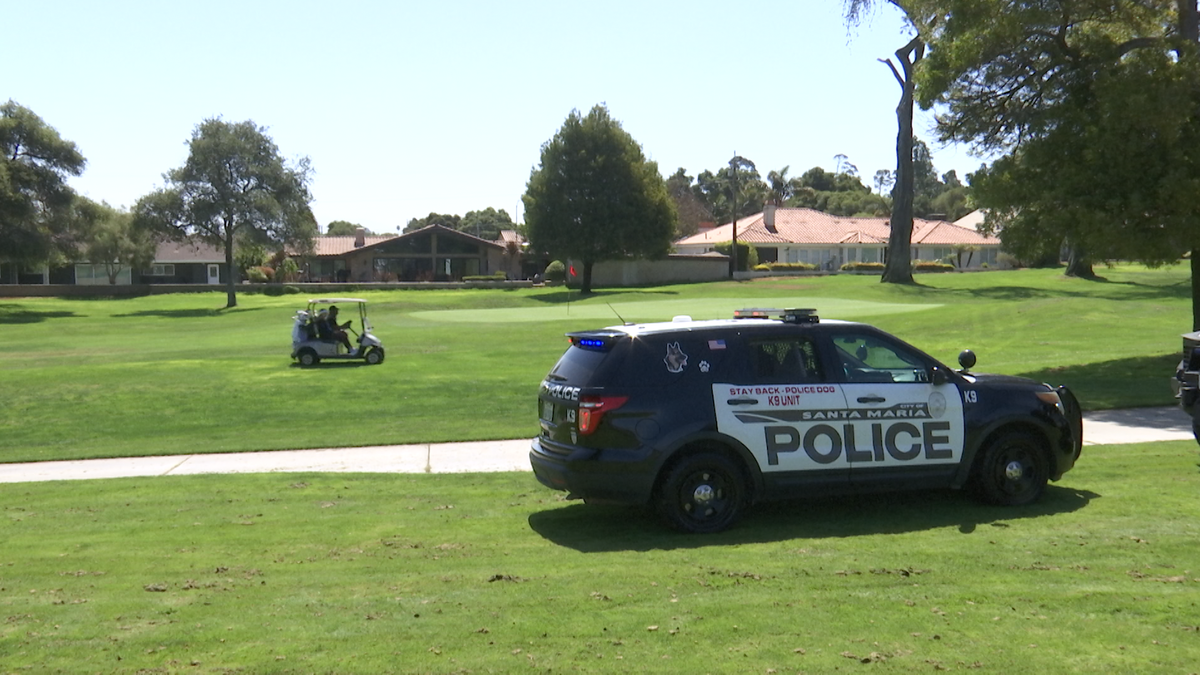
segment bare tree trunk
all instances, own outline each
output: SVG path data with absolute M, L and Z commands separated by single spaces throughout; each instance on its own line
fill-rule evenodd
M 594 262 L 586 259 L 583 263 L 583 274 L 580 291 L 581 295 L 586 295 L 592 293 L 592 277 Z
M 911 268 L 911 242 L 913 226 L 914 179 L 913 172 L 913 112 L 915 83 L 913 79 L 913 69 L 923 56 L 925 47 L 920 37 L 914 37 L 907 45 L 894 53 L 903 69 L 903 75 L 890 60 L 880 60 L 888 65 L 902 88 L 902 96 L 897 108 L 898 130 L 896 147 L 897 157 L 896 181 L 893 190 L 893 208 L 891 216 L 887 259 L 881 282 L 912 284 L 913 280 Z
M 225 233 L 225 239 L 224 243 L 226 263 L 228 272 L 228 277 L 226 286 L 227 294 L 227 303 L 226 308 L 233 308 L 237 306 L 236 289 L 236 270 L 234 262 L 234 232 L 232 228 L 226 226 Z
M 1179 19 L 1179 28 L 1180 36 L 1185 40 L 1192 43 L 1200 42 L 1200 27 L 1198 23 L 1197 0 L 1177 0 L 1177 12 Z M 1191 253 L 1190 264 L 1192 299 L 1193 331 L 1200 330 L 1200 248 L 1192 248 Z M 1177 51 L 1182 59 L 1184 54 Z
M 1064 275 L 1067 276 L 1088 279 L 1095 279 L 1095 275 L 1092 263 L 1088 257 L 1085 249 L 1082 244 L 1074 242 L 1068 240 L 1068 258 L 1067 265 Z

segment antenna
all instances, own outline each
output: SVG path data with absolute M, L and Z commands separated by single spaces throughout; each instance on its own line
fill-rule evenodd
M 624 320 L 622 316 L 613 308 L 611 304 L 606 302 L 606 304 L 609 308 L 617 317 L 622 323 L 622 325 L 631 325 L 631 323 Z

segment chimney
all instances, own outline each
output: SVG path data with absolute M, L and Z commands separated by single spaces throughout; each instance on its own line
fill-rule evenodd
M 770 233 L 777 233 L 777 229 L 775 224 L 776 206 L 772 204 L 768 204 L 764 206 L 763 215 L 764 226 Z
M 355 232 L 354 248 L 362 248 L 365 244 L 365 228 L 361 227 L 357 227 Z

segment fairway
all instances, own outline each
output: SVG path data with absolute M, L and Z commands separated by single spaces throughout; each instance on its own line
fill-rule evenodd
M 1173 404 L 1169 379 L 1179 358 L 1180 334 L 1191 327 L 1189 270 L 1181 267 L 1153 270 L 1131 265 L 1104 270 L 1100 281 L 1065 278 L 1059 269 L 919 276 L 915 286 L 884 284 L 869 276 L 788 277 L 637 288 L 605 288 L 583 298 L 567 287 L 389 290 L 354 287 L 312 295 L 361 296 L 369 301 L 371 321 L 387 352 L 385 362 L 375 367 L 341 362 L 300 369 L 290 359 L 292 316 L 309 295 L 239 294 L 238 308 L 225 309 L 223 292 L 120 298 L 0 298 L 0 376 L 7 395 L 0 409 L 0 461 L 6 462 L 531 438 L 538 432 L 536 388 L 566 348 L 564 333 L 689 315 L 696 319 L 723 319 L 744 307 L 815 308 L 822 318 L 864 321 L 891 333 L 953 368 L 960 350 L 971 349 L 979 356 L 975 371 L 1019 375 L 1073 389 L 1086 410 Z
M 884 315 L 916 312 L 939 308 L 940 304 L 891 303 L 828 297 L 786 297 L 704 298 L 598 303 L 495 309 L 420 311 L 409 314 L 414 319 L 438 322 L 498 323 L 519 322 L 542 322 L 574 320 L 620 323 L 624 321 L 650 322 L 671 320 L 675 316 L 686 315 L 696 320 L 732 318 L 734 310 L 746 308 L 816 308 L 821 317 L 827 319 L 862 319 Z

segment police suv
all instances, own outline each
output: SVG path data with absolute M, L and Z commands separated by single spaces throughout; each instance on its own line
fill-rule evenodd
M 669 322 L 618 326 L 568 334 L 571 344 L 541 385 L 539 397 L 540 435 L 532 441 L 530 460 L 538 481 L 588 503 L 653 504 L 669 525 L 681 530 L 702 533 L 724 530 L 756 501 L 863 491 L 972 487 L 988 503 L 1022 506 L 1038 500 L 1046 485 L 1072 468 L 1081 451 L 1082 426 L 1079 402 L 1065 386 L 1056 388 L 1024 378 L 970 373 L 975 360 L 970 350 L 960 354 L 957 372 L 893 336 L 861 322 L 821 321 L 813 310 L 750 309 L 737 311 L 733 320 L 696 321 L 680 316 Z

